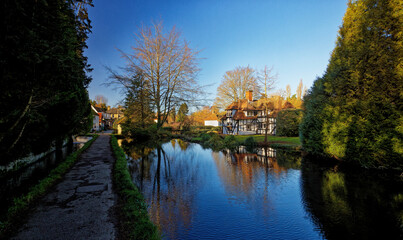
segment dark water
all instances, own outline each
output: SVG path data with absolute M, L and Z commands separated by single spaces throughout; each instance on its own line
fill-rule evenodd
M 2 175 L 0 175 L 0 216 L 4 217 L 8 207 L 11 205 L 14 198 L 22 195 L 27 193 L 31 187 L 37 184 L 41 180 L 47 176 L 55 167 L 71 153 L 81 148 L 90 138 L 81 137 L 81 142 L 76 142 L 72 145 L 65 145 L 62 149 L 52 152 L 35 162 L 17 171 Z
M 322 166 L 301 157 L 300 153 L 269 149 L 257 149 L 255 153 L 247 153 L 244 148 L 234 152 L 215 152 L 209 149 L 203 149 L 199 144 L 190 144 L 177 139 L 158 147 L 132 145 L 122 142 L 126 152 L 131 158 L 129 165 L 133 180 L 142 192 L 149 206 L 149 212 L 152 220 L 161 230 L 165 239 L 402 239 L 403 207 L 403 190 L 401 182 L 384 174 L 376 174 L 364 171 L 346 172 L 334 165 Z

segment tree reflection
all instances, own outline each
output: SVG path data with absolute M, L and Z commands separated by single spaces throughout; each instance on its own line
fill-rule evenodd
M 389 239 L 400 239 L 403 237 L 401 225 L 402 221 L 403 199 L 399 197 L 403 194 L 402 183 L 391 178 L 374 172 L 360 170 L 352 171 L 340 170 L 337 165 L 324 167 L 310 161 L 306 159 L 302 167 L 302 175 L 303 199 L 306 210 L 310 213 L 313 220 L 321 229 L 327 239 L 341 239 L 345 238 L 370 239 L 383 239 L 387 237 Z
M 167 228 L 162 231 L 171 238 L 175 238 L 178 232 L 191 227 L 191 222 L 194 209 L 193 202 L 199 187 L 203 184 L 203 179 L 199 179 L 198 170 L 201 166 L 195 158 L 194 152 L 188 143 L 178 140 L 174 140 L 165 144 L 156 146 L 150 154 L 147 147 L 132 146 L 130 153 L 141 157 L 131 162 L 129 167 L 134 181 L 140 189 L 149 205 L 149 211 L 151 220 L 158 226 Z M 131 153 L 135 150 L 136 154 Z

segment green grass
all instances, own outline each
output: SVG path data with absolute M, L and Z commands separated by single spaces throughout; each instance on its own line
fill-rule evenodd
M 40 198 L 46 194 L 49 189 L 62 179 L 64 175 L 74 164 L 77 160 L 80 154 L 84 151 L 94 142 L 98 135 L 91 135 L 94 137 L 86 143 L 82 148 L 75 152 L 70 155 L 54 169 L 51 171 L 47 177 L 43 179 L 37 184 L 30 189 L 28 193 L 19 197 L 15 198 L 12 205 L 8 209 L 7 214 L 2 222 L 0 222 L 0 239 L 6 238 L 8 236 L 15 230 L 20 226 L 21 221 L 26 215 L 28 211 Z
M 284 137 L 272 136 L 268 136 L 268 141 L 272 141 L 271 142 L 275 141 L 286 142 L 287 144 L 288 145 L 293 145 L 300 146 L 301 144 L 299 137 Z M 236 135 L 235 138 L 240 142 L 244 142 L 246 138 L 253 136 L 255 140 L 257 142 L 263 142 L 265 136 L 263 135 Z M 282 144 L 278 143 L 277 145 L 286 145 L 286 144 Z
M 120 219 L 120 232 L 122 239 L 161 239 L 160 234 L 156 226 L 151 221 L 149 217 L 146 204 L 142 195 L 133 183 L 127 167 L 127 161 L 124 152 L 118 145 L 116 137 L 112 135 L 111 138 L 111 144 L 116 160 L 113 172 L 114 185 L 119 197 L 118 204 L 118 212 Z

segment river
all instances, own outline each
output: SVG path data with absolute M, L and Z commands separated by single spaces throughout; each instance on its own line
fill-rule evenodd
M 403 189 L 402 181 L 383 172 L 368 171 L 360 169 L 350 170 L 344 169 L 336 164 L 323 165 L 302 157 L 300 152 L 269 149 L 257 149 L 251 154 L 241 147 L 237 152 L 224 151 L 216 152 L 197 144 L 184 142 L 180 140 L 173 140 L 156 147 L 133 145 L 123 141 L 123 147 L 130 158 L 129 167 L 133 180 L 145 197 L 151 219 L 161 231 L 164 239 L 343 239 L 402 239 L 403 215 Z

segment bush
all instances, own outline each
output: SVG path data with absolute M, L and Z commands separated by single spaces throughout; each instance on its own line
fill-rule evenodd
M 201 141 L 202 142 L 208 142 L 206 141 L 210 140 L 211 137 L 212 136 L 206 133 L 202 133 L 201 135 L 200 133 Z
M 223 148 L 224 146 L 223 139 L 219 135 L 215 134 L 205 143 L 208 147 L 210 147 L 215 150 L 218 150 Z
M 236 140 L 235 136 L 231 135 L 227 135 L 224 139 L 224 146 L 227 148 L 232 149 L 230 150 L 237 148 L 239 146 L 239 142 Z
M 276 135 L 279 136 L 295 137 L 299 136 L 299 126 L 302 120 L 303 115 L 303 111 L 299 109 L 292 109 L 290 110 L 284 110 L 280 111 L 276 119 Z
M 257 146 L 257 142 L 255 141 L 254 137 L 249 137 L 245 139 L 244 144 L 247 148 L 252 149 L 256 147 Z
M 173 128 L 171 127 L 162 127 L 163 130 L 172 132 Z

